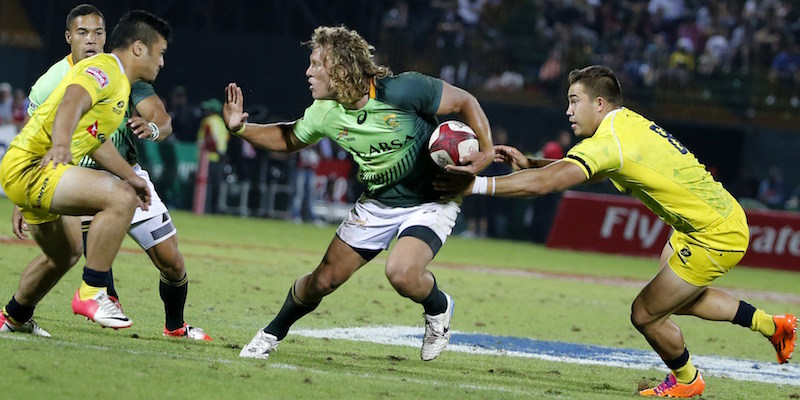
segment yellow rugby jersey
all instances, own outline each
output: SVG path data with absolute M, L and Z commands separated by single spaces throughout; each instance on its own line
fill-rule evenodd
M 589 179 L 598 173 L 609 177 L 618 190 L 634 196 L 669 225 L 681 232 L 690 233 L 714 226 L 729 216 L 738 206 L 735 199 L 711 175 L 692 153 L 670 134 L 653 122 L 626 108 L 621 108 L 606 115 L 594 135 L 585 139 L 572 148 L 565 157 L 565 161 L 578 165 Z
M 41 158 L 52 146 L 52 128 L 58 106 L 61 102 L 68 86 L 77 83 L 86 90 L 91 97 L 92 106 L 81 118 L 73 134 L 70 149 L 73 157 L 71 164 L 76 165 L 81 158 L 97 149 L 120 125 L 125 115 L 130 94 L 130 84 L 117 57 L 112 54 L 99 54 L 83 60 L 75 65 L 61 81 L 44 103 L 39 106 L 21 132 L 10 142 L 10 147 L 16 147 L 27 151 L 37 158 Z

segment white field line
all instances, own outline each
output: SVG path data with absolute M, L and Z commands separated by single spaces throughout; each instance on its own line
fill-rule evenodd
M 611 348 L 579 344 L 563 343 L 570 350 L 561 352 L 550 350 L 546 352 L 542 349 L 530 348 L 524 351 L 487 348 L 476 342 L 474 345 L 450 344 L 447 350 L 474 354 L 533 358 L 551 361 L 579 364 L 598 365 L 645 370 L 654 369 L 666 369 L 661 359 L 652 351 Z M 800 386 L 800 366 L 796 364 L 780 364 L 713 356 L 704 356 L 694 354 L 693 359 L 695 364 L 704 374 L 740 380 Z M 420 347 L 423 329 L 419 327 L 390 326 L 380 327 L 339 328 L 314 330 L 308 329 L 294 330 L 290 333 L 308 337 L 351 340 L 393 345 Z M 464 337 L 467 343 L 471 334 L 453 331 L 451 341 L 462 342 L 458 336 Z M 527 341 L 527 338 L 516 338 L 520 341 Z

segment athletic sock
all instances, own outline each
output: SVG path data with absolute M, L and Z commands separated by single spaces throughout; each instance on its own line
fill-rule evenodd
M 106 283 L 106 291 L 108 295 L 117 298 L 119 301 L 119 296 L 115 289 L 113 274 L 111 268 L 109 268 L 108 275 L 108 280 Z M 90 225 L 92 221 L 82 221 L 82 235 L 83 239 L 84 257 L 87 253 L 87 239 Z
M 167 330 L 174 330 L 182 327 L 184 323 L 184 310 L 188 292 L 188 276 L 186 275 L 179 281 L 171 281 L 162 275 L 160 276 L 159 290 L 160 296 L 164 304 L 165 314 L 165 326 Z
M 305 304 L 298 300 L 295 294 L 295 282 L 292 286 L 282 307 L 278 314 L 266 328 L 264 328 L 264 332 L 276 336 L 278 340 L 282 340 L 287 335 L 291 325 L 304 316 L 316 309 L 319 303 L 313 304 Z
M 12 295 L 12 298 L 6 306 L 2 310 L 3 314 L 14 324 L 21 324 L 31 319 L 33 315 L 35 307 L 31 307 L 20 305 Z
M 732 321 L 732 323 L 742 326 L 761 333 L 768 338 L 774 335 L 776 329 L 771 315 L 760 309 L 758 309 L 746 302 L 740 301 L 737 312 Z
M 776 331 L 776 327 L 773 320 L 773 316 L 760 309 L 757 309 L 754 314 L 752 319 L 752 323 L 750 327 L 751 330 L 761 332 L 765 337 L 770 337 L 774 335 Z
M 677 382 L 684 384 L 688 384 L 692 382 L 697 375 L 697 369 L 692 363 L 690 354 L 686 348 L 682 355 L 672 360 L 665 360 L 665 364 L 669 367 L 675 377 Z
M 447 308 L 447 300 L 445 294 L 438 287 L 434 276 L 434 283 L 431 291 L 429 295 L 420 303 L 423 307 L 426 314 L 431 315 L 437 315 L 445 312 Z
M 108 280 L 108 272 L 103 272 L 84 267 L 83 277 L 83 281 L 79 290 L 79 294 L 80 300 L 84 301 L 93 298 L 100 290 L 105 290 Z

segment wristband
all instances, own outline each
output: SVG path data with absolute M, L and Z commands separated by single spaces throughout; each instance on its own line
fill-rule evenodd
M 153 141 L 155 142 L 159 137 L 160 136 L 160 132 L 159 128 L 157 124 L 153 122 L 149 122 L 148 125 L 151 131 L 150 135 L 147 140 Z
M 491 178 L 492 182 L 492 187 L 490 196 L 494 196 L 495 193 L 496 183 L 495 177 L 493 177 Z
M 238 136 L 240 136 L 245 132 L 246 128 L 246 123 L 243 123 L 242 127 L 235 131 L 230 131 L 233 135 Z
M 488 177 L 476 176 L 473 183 L 472 190 L 472 194 L 478 194 L 482 195 L 486 194 L 487 190 L 488 182 Z

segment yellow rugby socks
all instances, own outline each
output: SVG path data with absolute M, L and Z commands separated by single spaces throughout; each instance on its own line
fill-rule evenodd
M 692 364 L 690 353 L 685 348 L 683 354 L 677 358 L 672 360 L 665 360 L 665 364 L 669 367 L 675 377 L 677 382 L 684 384 L 688 384 L 692 382 L 697 375 L 697 368 Z
M 740 300 L 738 311 L 731 322 L 761 333 L 766 337 L 770 337 L 775 334 L 776 329 L 773 320 L 773 316 L 760 309 L 758 309 L 746 302 Z
M 751 330 L 761 332 L 764 336 L 769 337 L 773 336 L 775 334 L 776 330 L 775 324 L 773 320 L 773 316 L 760 309 L 756 309 L 756 310 L 753 316 L 752 321 L 750 328 Z
M 83 279 L 79 292 L 79 297 L 81 301 L 92 299 L 101 290 L 106 291 L 109 273 L 88 268 L 84 266 Z

